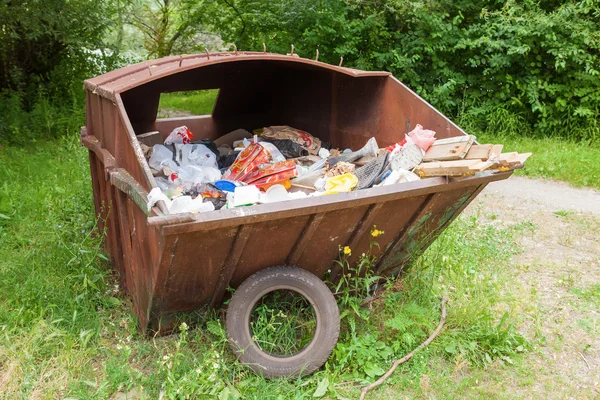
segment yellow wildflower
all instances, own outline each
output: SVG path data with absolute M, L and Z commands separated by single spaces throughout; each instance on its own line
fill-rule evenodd
M 376 229 L 375 229 L 371 232 L 371 236 L 375 238 L 384 234 L 384 231 Z
M 350 256 L 351 254 L 351 248 L 349 246 L 345 246 L 343 249 L 343 253 L 346 255 Z

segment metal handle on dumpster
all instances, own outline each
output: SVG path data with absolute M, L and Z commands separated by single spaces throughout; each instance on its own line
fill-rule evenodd
M 116 168 L 115 158 L 105 149 L 101 145 L 100 141 L 93 135 L 87 135 L 87 131 L 84 126 L 81 131 L 81 143 L 98 157 L 101 161 L 104 167 L 105 179 L 110 181 L 111 184 L 129 196 L 135 204 L 148 216 L 152 215 L 147 206 L 148 198 L 148 193 L 124 168 Z

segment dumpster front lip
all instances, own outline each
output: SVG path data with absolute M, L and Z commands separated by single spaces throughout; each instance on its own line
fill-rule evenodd
M 327 212 L 364 205 L 366 206 L 390 200 L 396 200 L 452 190 L 470 186 L 486 185 L 491 182 L 506 179 L 512 174 L 513 170 L 503 172 L 485 171 L 472 177 L 460 178 L 454 178 L 440 177 L 377 188 L 373 188 L 327 196 L 326 200 L 322 197 L 316 197 L 293 200 L 277 203 L 263 204 L 232 209 L 224 209 L 202 213 L 188 213 L 149 217 L 147 221 L 150 226 L 156 226 L 162 229 L 163 234 L 168 235 L 208 230 L 239 225 L 249 223 L 254 223 Z

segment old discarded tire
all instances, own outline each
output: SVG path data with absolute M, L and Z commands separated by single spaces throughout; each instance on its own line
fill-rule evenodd
M 294 267 L 272 267 L 256 273 L 243 282 L 235 292 L 227 310 L 226 327 L 230 345 L 240 361 L 248 366 L 258 374 L 268 377 L 301 376 L 307 375 L 313 372 L 325 363 L 337 342 L 340 324 L 339 311 L 334 297 L 329 289 L 318 277 L 307 271 Z M 297 293 L 306 298 L 313 308 L 316 319 L 316 326 L 312 340 L 299 352 L 288 356 L 274 355 L 262 350 L 252 337 L 250 322 L 252 311 L 259 300 L 267 294 L 277 290 L 289 290 Z

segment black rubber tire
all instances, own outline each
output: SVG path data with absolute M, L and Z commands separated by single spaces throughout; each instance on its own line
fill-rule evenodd
M 266 269 L 258 272 L 246 279 L 235 292 L 227 309 L 226 324 L 226 329 L 230 345 L 240 362 L 249 366 L 254 372 L 265 377 L 271 378 L 308 375 L 318 369 L 326 362 L 338 340 L 340 325 L 339 310 L 333 295 L 327 286 L 314 274 L 296 267 L 281 266 Z M 314 335 L 310 343 L 298 353 L 288 356 L 272 355 L 262 350 L 252 338 L 250 319 L 253 310 L 257 302 L 266 294 L 277 290 L 291 290 L 305 297 L 313 307 L 316 317 L 316 327 Z

